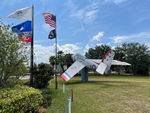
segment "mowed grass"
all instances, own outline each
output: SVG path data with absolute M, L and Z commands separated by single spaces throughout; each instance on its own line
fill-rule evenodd
M 65 82 L 66 90 L 64 94 L 62 90 L 62 85 L 64 81 L 60 78 L 58 78 L 58 88 L 59 89 L 55 90 L 55 82 L 53 79 L 51 82 L 52 102 L 51 106 L 50 106 L 46 112 L 47 113 L 65 113 L 67 107 L 68 99 L 71 95 L 71 88 L 73 88 L 74 94 L 74 100 L 71 105 L 71 112 L 74 113 L 150 113 L 150 77 L 142 77 L 122 76 L 112 76 L 106 77 L 102 76 L 98 75 L 100 76 L 89 76 L 89 82 L 80 82 L 81 78 L 82 77 L 73 77 L 69 82 Z

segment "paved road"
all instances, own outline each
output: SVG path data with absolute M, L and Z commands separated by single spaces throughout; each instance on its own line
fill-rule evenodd
M 30 79 L 30 76 L 22 76 L 18 78 L 21 80 L 25 80 Z

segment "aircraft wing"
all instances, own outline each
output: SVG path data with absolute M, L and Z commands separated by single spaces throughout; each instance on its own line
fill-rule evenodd
M 132 65 L 126 62 L 124 62 L 117 60 L 113 60 L 112 63 L 112 65 Z
M 132 65 L 126 62 L 124 62 L 117 60 L 113 60 L 111 64 L 112 65 Z M 99 65 L 101 63 L 101 59 L 89 59 L 92 61 L 98 64 Z
M 82 69 L 86 66 L 84 65 L 78 61 L 74 62 L 61 76 L 61 78 L 65 80 L 66 81 L 70 80 L 72 77 Z

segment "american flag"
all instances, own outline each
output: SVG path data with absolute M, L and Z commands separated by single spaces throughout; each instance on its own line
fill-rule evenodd
M 46 24 L 48 24 L 52 27 L 56 28 L 56 16 L 52 14 L 48 13 L 43 13 L 42 15 L 44 16 Z

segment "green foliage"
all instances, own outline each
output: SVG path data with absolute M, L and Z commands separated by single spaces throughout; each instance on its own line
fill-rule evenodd
M 121 46 L 122 47 L 116 47 L 114 50 L 115 54 L 114 59 L 116 59 L 122 61 L 126 60 L 126 52 L 125 54 L 126 49 L 127 48 L 125 48 Z
M 41 92 L 41 94 L 43 98 L 43 103 L 40 105 L 46 108 L 51 105 L 52 98 L 51 97 L 51 92 L 50 87 L 45 87 L 47 88 L 39 89 Z M 30 85 L 29 80 L 22 80 L 24 85 L 28 85 L 29 86 Z
M 64 58 L 64 62 L 67 66 L 68 67 L 72 65 L 73 61 L 72 57 L 71 59 L 72 54 L 68 53 L 69 54 L 65 54 Z
M 43 88 L 45 89 L 41 89 L 42 94 L 43 98 L 43 103 L 41 105 L 46 108 L 50 106 L 51 104 L 52 99 L 51 94 L 51 92 L 50 88 Z
M 10 76 L 14 76 L 18 78 L 20 76 L 22 76 L 26 74 L 27 73 L 27 69 L 25 65 L 25 62 L 27 65 L 27 48 L 24 47 L 25 43 L 19 41 L 18 37 L 13 34 L 10 30 L 10 25 L 4 25 L 0 20 L 0 86 L 2 86 L 6 84 L 8 79 Z
M 127 43 L 129 44 L 124 43 L 121 47 L 116 47 L 115 50 L 115 57 L 116 59 L 128 62 L 131 64 L 131 68 L 133 72 L 134 75 L 140 74 L 141 75 L 148 75 L 148 71 L 150 64 L 150 51 L 149 51 L 147 46 L 143 44 L 135 43 Z M 128 67 L 127 69 L 129 70 Z
M 123 44 L 122 46 L 127 48 L 126 51 L 127 56 L 126 61 L 132 64 L 132 68 L 134 76 L 135 75 L 140 74 L 144 75 L 148 75 L 148 71 L 150 64 L 150 51 L 149 51 L 147 46 L 143 44 L 140 45 L 139 43 L 131 43 L 127 44 Z
M 73 59 L 71 58 L 72 54 L 68 53 L 69 54 L 64 54 L 63 51 L 58 51 L 57 56 L 57 65 L 60 65 L 63 72 L 64 72 L 64 70 L 63 66 L 66 65 L 68 67 L 73 63 Z M 54 66 L 56 63 L 56 57 L 55 56 L 51 56 L 49 59 L 49 61 L 53 68 L 54 68 Z
M 54 68 L 55 63 L 56 61 L 56 57 L 55 56 L 51 56 L 49 59 L 49 61 L 52 67 Z
M 48 83 L 48 81 L 52 78 L 53 72 L 52 67 L 48 64 L 41 63 L 41 64 L 38 65 L 38 67 L 35 63 L 34 68 L 34 73 L 33 71 L 34 75 L 34 79 L 33 77 L 34 81 L 33 86 L 37 88 L 43 88 L 47 87 Z
M 85 53 L 85 56 L 92 59 L 102 59 L 106 53 L 110 50 L 111 50 L 111 47 L 106 45 L 99 45 L 101 46 L 96 46 L 94 49 L 92 48 L 89 49 L 88 52 Z
M 26 113 L 28 112 L 33 113 L 33 112 L 35 113 L 39 111 L 39 107 L 42 103 L 42 100 L 43 98 L 40 91 L 36 89 L 30 87 L 24 86 L 20 86 L 18 85 L 13 88 L 1 89 L 0 92 L 0 113 Z
M 59 64 L 62 70 L 62 73 L 63 71 L 64 73 L 64 68 L 63 67 L 65 62 L 63 61 L 65 61 L 64 56 L 64 55 L 63 51 L 58 51 L 57 56 L 57 64 L 58 66 Z M 61 71 L 58 67 L 57 65 L 57 71 L 57 72 L 60 71 L 61 73 Z

